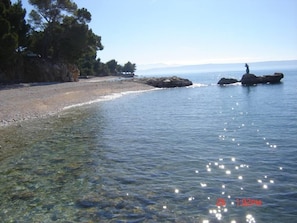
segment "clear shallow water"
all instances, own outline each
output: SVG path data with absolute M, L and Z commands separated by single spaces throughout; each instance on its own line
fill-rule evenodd
M 233 74 L 186 74 L 185 76 L 197 83 L 194 87 L 153 91 L 139 94 L 130 94 L 118 99 L 86 106 L 70 110 L 57 117 L 22 124 L 22 126 L 6 130 L 1 146 L 17 147 L 17 153 L 1 161 L 0 166 L 0 190 L 1 194 L 0 217 L 5 222 L 208 222 L 293 222 L 297 215 L 296 153 L 297 147 L 297 117 L 296 90 L 297 70 L 284 71 L 285 77 L 282 84 L 250 87 L 235 86 L 221 87 L 214 85 L 221 76 L 233 76 Z M 241 206 L 246 198 L 255 201 L 261 201 L 261 205 Z M 225 206 L 218 206 L 218 199 L 223 199 Z M 263 74 L 272 73 L 264 70 Z

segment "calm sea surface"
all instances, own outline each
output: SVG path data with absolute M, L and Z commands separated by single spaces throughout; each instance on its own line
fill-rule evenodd
M 237 85 L 220 87 L 215 84 L 223 76 L 241 78 L 241 72 L 211 73 L 198 73 L 179 75 L 190 79 L 195 83 L 193 87 L 157 90 L 141 93 L 130 94 L 112 100 L 67 110 L 58 116 L 24 123 L 20 126 L 1 130 L 1 147 L 12 147 L 16 152 L 0 162 L 0 222 L 174 222 L 296 222 L 297 208 L 297 69 L 282 70 L 285 76 L 281 84 L 244 87 Z M 268 70 L 254 72 L 258 75 L 273 73 Z

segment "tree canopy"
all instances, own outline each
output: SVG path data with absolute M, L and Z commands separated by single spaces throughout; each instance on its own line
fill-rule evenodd
M 135 72 L 136 68 L 136 64 L 132 64 L 130 61 L 126 63 L 123 68 L 122 71 L 128 73 L 133 74 Z
M 78 8 L 77 4 L 71 0 L 29 0 L 29 3 L 33 6 L 33 10 L 29 14 L 28 22 L 25 20 L 26 10 L 22 8 L 21 0 L 16 3 L 12 4 L 10 0 L 0 0 L 0 69 L 4 70 L 9 66 L 13 66 L 15 58 L 19 55 L 27 56 L 27 52 L 33 52 L 34 55 L 39 55 L 43 58 L 63 62 L 77 64 L 83 75 L 103 74 L 104 75 L 117 74 L 123 72 L 132 73 L 136 70 L 136 65 L 129 62 L 123 66 L 119 65 L 116 60 L 112 60 L 104 64 L 97 57 L 97 52 L 104 48 L 101 42 L 101 36 L 95 34 L 88 26 L 92 18 L 91 13 L 85 8 Z
M 91 21 L 91 14 L 86 8 L 79 9 L 75 3 L 70 0 L 28 0 L 35 8 L 30 13 L 30 20 L 35 28 L 35 32 L 32 34 L 31 39 L 33 44 L 34 51 L 37 52 L 44 57 L 50 57 L 56 60 L 61 60 L 74 63 L 78 61 L 78 59 L 82 57 L 86 54 L 96 54 L 97 50 L 102 50 L 101 37 L 94 34 L 87 24 Z
M 14 60 L 16 55 L 16 51 L 21 48 L 25 46 L 27 42 L 27 33 L 29 30 L 30 26 L 26 23 L 25 18 L 26 10 L 22 8 L 22 5 L 20 0 L 17 3 L 13 4 L 8 0 L 0 0 L 0 59 L 1 63 L 0 64 L 0 68 L 10 65 Z

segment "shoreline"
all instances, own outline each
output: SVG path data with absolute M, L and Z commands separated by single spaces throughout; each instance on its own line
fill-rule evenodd
M 128 79 L 112 76 L 105 77 L 96 77 L 89 79 L 82 79 L 78 82 L 48 83 L 35 83 L 1 86 L 0 91 L 0 100 L 1 104 L 0 111 L 0 128 L 17 124 L 23 121 L 51 116 L 71 108 L 108 100 L 130 93 L 146 91 L 155 89 L 155 88 L 146 84 L 137 82 L 132 79 Z

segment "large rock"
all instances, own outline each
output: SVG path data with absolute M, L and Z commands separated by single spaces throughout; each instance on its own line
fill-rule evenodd
M 282 78 L 284 77 L 283 73 L 274 73 L 274 75 L 271 75 L 257 76 L 253 74 L 244 74 L 241 79 L 242 86 L 243 85 L 254 85 L 258 84 L 269 83 L 273 84 L 275 83 L 279 83 Z
M 165 77 L 155 78 L 157 77 L 149 78 L 142 78 L 140 81 L 154 87 L 161 88 L 167 88 L 182 87 L 189 86 L 193 84 L 190 80 L 174 76 L 172 77 Z
M 237 79 L 231 78 L 221 78 L 217 84 L 222 85 L 233 84 L 239 82 Z
M 253 74 L 244 74 L 241 79 L 240 82 L 244 85 L 253 85 L 259 83 L 259 80 L 257 76 Z

